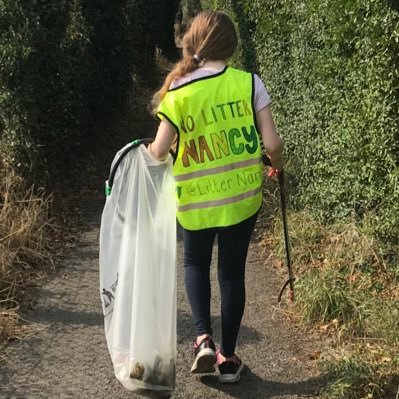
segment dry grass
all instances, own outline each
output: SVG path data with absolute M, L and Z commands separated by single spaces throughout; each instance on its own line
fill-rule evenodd
M 322 334 L 329 336 L 334 347 L 326 350 L 335 356 L 321 355 L 322 366 L 327 370 L 331 381 L 323 392 L 324 397 L 331 399 L 380 398 L 393 398 L 392 393 L 398 388 L 399 374 L 399 293 L 397 287 L 398 270 L 395 258 L 384 254 L 384 244 L 373 237 L 366 223 L 348 219 L 333 225 L 322 225 L 308 211 L 290 212 L 288 218 L 294 273 L 297 277 L 296 288 L 296 303 L 294 309 L 302 320 L 313 326 Z M 265 245 L 272 244 L 275 256 L 285 264 L 285 255 L 281 219 L 277 217 L 272 231 L 263 238 Z
M 329 377 L 331 383 L 322 389 L 321 398 L 330 399 L 357 399 L 361 398 L 368 399 L 393 399 L 398 398 L 399 390 L 399 360 L 395 355 L 395 351 L 390 348 L 385 348 L 377 343 L 368 343 L 364 345 L 352 343 L 352 345 L 327 352 L 322 355 L 322 365 L 324 370 Z
M 378 242 L 366 229 L 354 220 L 348 219 L 334 225 L 324 225 L 313 218 L 308 211 L 289 213 L 288 217 L 290 241 L 292 250 L 292 257 L 295 264 L 295 269 L 298 275 L 303 275 L 313 270 L 317 273 L 321 271 L 331 270 L 341 275 L 354 290 L 365 292 L 372 292 L 383 298 L 399 299 L 399 294 L 395 287 L 397 277 L 394 272 L 398 268 L 393 264 L 389 264 L 387 258 L 384 254 L 382 243 Z M 277 219 L 274 225 L 273 242 L 275 248 L 274 253 L 278 258 L 284 259 L 285 253 L 282 238 L 283 234 L 281 220 Z
M 24 329 L 18 326 L 18 316 L 17 312 L 26 287 L 34 282 L 37 278 L 52 262 L 49 250 L 51 246 L 50 238 L 54 228 L 54 223 L 50 216 L 51 197 L 41 192 L 37 192 L 34 187 L 28 187 L 25 181 L 11 168 L 0 163 L 0 308 L 0 341 L 15 337 Z

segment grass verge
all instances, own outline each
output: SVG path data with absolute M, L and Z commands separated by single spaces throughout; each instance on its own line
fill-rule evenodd
M 333 345 L 320 356 L 320 366 L 325 373 L 329 382 L 321 392 L 322 398 L 335 399 L 399 398 L 399 302 L 397 257 L 392 257 L 392 249 L 388 257 L 384 252 L 384 244 L 373 238 L 366 224 L 362 225 L 351 219 L 332 225 L 327 226 L 320 223 L 306 211 L 289 213 L 288 218 L 293 264 L 296 277 L 296 299 L 295 308 L 303 322 L 315 326 L 321 333 L 329 336 Z M 275 255 L 278 259 L 285 259 L 282 225 L 280 218 L 275 218 L 272 239 L 268 233 L 264 240 L 274 240 Z
M 52 198 L 43 192 L 37 190 L 32 186 L 28 186 L 25 180 L 19 176 L 13 169 L 4 164 L 0 164 L 0 295 L 0 343 L 24 334 L 25 327 L 19 324 L 18 310 L 27 286 L 32 285 L 44 271 L 48 267 L 52 265 L 52 257 L 50 253 L 52 246 L 52 237 L 55 230 L 54 220 L 50 216 L 50 209 L 52 202 Z

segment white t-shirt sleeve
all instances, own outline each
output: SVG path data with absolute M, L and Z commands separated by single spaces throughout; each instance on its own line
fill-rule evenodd
M 258 75 L 254 74 L 254 106 L 255 112 L 257 112 L 261 110 L 267 106 L 272 102 L 270 97 L 266 89 L 264 84 Z

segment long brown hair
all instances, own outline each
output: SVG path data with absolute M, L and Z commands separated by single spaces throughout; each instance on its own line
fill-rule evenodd
M 162 86 L 154 95 L 152 103 L 155 114 L 157 107 L 164 97 L 168 90 L 171 84 L 175 79 L 195 70 L 201 66 L 201 60 L 226 60 L 232 56 L 236 49 L 238 42 L 237 36 L 234 24 L 228 15 L 219 11 L 203 11 L 194 18 L 188 30 L 183 37 L 183 58 L 178 62 L 174 66 L 167 76 Z

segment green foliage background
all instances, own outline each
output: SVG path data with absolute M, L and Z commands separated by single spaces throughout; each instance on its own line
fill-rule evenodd
M 69 169 L 76 159 L 82 156 L 96 139 L 94 124 L 123 110 L 127 95 L 131 93 L 133 77 L 146 69 L 153 58 L 155 45 L 166 48 L 173 42 L 173 19 L 179 5 L 182 12 L 181 21 L 184 27 L 191 16 L 201 8 L 218 8 L 227 11 L 236 20 L 242 43 L 239 61 L 244 68 L 257 72 L 263 79 L 274 101 L 273 113 L 286 145 L 287 170 L 291 173 L 291 202 L 297 209 L 307 207 L 322 220 L 328 222 L 343 219 L 350 214 L 369 227 L 376 236 L 391 244 L 398 244 L 399 230 L 399 149 L 398 108 L 399 74 L 399 7 L 394 0 L 351 0 L 344 2 L 337 0 L 255 0 L 251 1 L 229 0 L 117 0 L 112 3 L 106 0 L 12 0 L 0 0 L 0 159 L 15 166 L 24 174 L 30 173 L 43 182 Z
M 352 0 L 343 2 L 339 0 L 254 0 L 250 1 L 228 0 L 202 1 L 203 8 L 217 8 L 227 11 L 236 20 L 242 43 L 240 62 L 243 68 L 260 73 L 274 101 L 273 110 L 279 130 L 285 140 L 287 169 L 291 174 L 291 203 L 298 208 L 307 207 L 324 221 L 329 222 L 353 215 L 368 226 L 375 235 L 392 244 L 397 244 L 399 235 L 399 17 L 399 4 L 392 0 Z
M 134 75 L 147 68 L 153 57 L 155 46 L 168 42 L 167 34 L 174 28 L 164 28 L 171 23 L 167 17 L 171 3 L 166 1 L 145 0 L 31 0 L 0 0 L 0 159 L 18 169 L 21 174 L 30 176 L 41 182 L 48 181 L 70 169 L 76 159 L 83 156 L 96 138 L 94 126 L 123 109 L 127 95 L 131 89 Z

